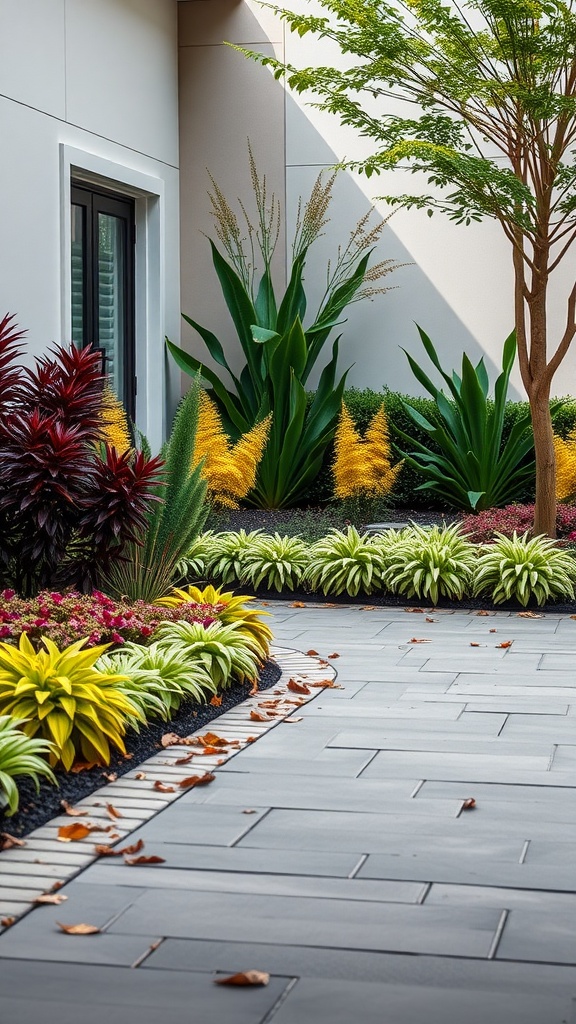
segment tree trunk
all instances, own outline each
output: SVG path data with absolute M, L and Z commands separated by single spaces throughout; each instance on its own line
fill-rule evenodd
M 556 465 L 553 438 L 553 428 L 550 410 L 550 386 L 543 389 L 532 388 L 529 397 L 534 437 L 536 468 L 536 499 L 533 535 L 543 534 L 552 537 L 556 537 Z

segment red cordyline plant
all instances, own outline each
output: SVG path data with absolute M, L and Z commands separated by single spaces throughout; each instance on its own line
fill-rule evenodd
M 210 605 L 190 602 L 175 608 L 166 608 L 140 601 L 131 603 L 113 600 L 96 590 L 89 596 L 73 591 L 63 593 L 43 591 L 33 598 L 19 598 L 11 588 L 0 592 L 0 640 L 16 645 L 24 631 L 33 645 L 38 649 L 42 637 L 48 637 L 61 648 L 87 637 L 87 646 L 109 643 L 121 645 L 128 640 L 146 646 L 153 638 L 155 631 L 162 622 L 183 620 L 208 626 L 218 619 L 224 604 Z
M 22 331 L 16 330 L 13 314 L 0 320 L 0 586 L 9 587 L 28 597 L 43 587 L 73 585 L 86 592 L 93 586 L 97 572 L 106 571 L 130 541 L 137 541 L 146 525 L 146 512 L 152 501 L 159 501 L 158 488 L 163 463 L 137 452 L 119 453 L 109 446 L 100 444 L 103 390 L 106 379 L 100 369 L 100 356 L 89 349 L 56 347 L 48 355 L 37 360 L 33 369 L 20 365 Z
M 534 521 L 534 504 L 511 504 L 501 508 L 491 508 L 472 515 L 466 516 L 461 523 L 462 532 L 468 535 L 468 539 L 476 543 L 488 543 L 492 541 L 496 532 L 511 538 L 514 532 L 519 536 L 527 532 L 531 533 Z M 557 508 L 556 525 L 558 538 L 571 540 L 575 539 L 576 523 L 576 506 L 558 503 Z

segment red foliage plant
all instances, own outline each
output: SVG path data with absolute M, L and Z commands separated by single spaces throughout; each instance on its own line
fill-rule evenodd
M 527 532 L 531 532 L 534 520 L 534 504 L 512 504 L 501 508 L 491 508 L 478 513 L 466 516 L 461 523 L 462 532 L 468 535 L 469 539 L 476 543 L 488 543 L 492 541 L 496 532 L 511 538 L 515 531 L 519 536 Z M 557 507 L 557 517 L 556 521 L 558 538 L 575 540 L 576 522 L 576 506 L 559 503 Z
M 101 372 L 99 354 L 89 349 L 56 347 L 48 356 L 37 359 L 34 369 L 20 365 L 22 331 L 16 330 L 12 314 L 0 320 L 0 586 L 11 587 L 28 597 L 43 588 L 65 583 L 87 591 L 93 586 L 98 571 L 106 571 L 112 561 L 122 557 L 122 548 L 144 529 L 146 512 L 151 502 L 159 500 L 163 462 L 157 458 L 148 459 L 140 452 L 117 453 L 112 447 L 101 445 L 101 409 L 106 378 Z
M 87 637 L 89 647 L 103 643 L 121 644 L 128 640 L 144 645 L 152 641 L 157 627 L 166 620 L 196 622 L 207 626 L 216 621 L 223 606 L 187 603 L 176 608 L 166 608 L 139 601 L 132 603 L 113 600 L 95 589 L 90 596 L 73 591 L 63 593 L 42 591 L 35 597 L 27 599 L 19 598 L 12 589 L 0 590 L 0 641 L 17 644 L 23 631 L 37 649 L 42 637 L 50 637 L 60 648 Z

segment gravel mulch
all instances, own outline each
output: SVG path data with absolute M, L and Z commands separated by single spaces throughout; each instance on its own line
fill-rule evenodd
M 184 737 L 203 727 L 248 697 L 248 686 L 236 684 L 227 691 L 221 691 L 222 701 L 221 706 L 190 704 L 182 705 L 178 714 L 169 722 L 153 722 L 139 733 L 130 731 L 125 738 L 128 757 L 124 758 L 120 753 L 114 754 L 108 768 L 99 767 L 77 773 L 60 771 L 56 772 L 59 784 L 58 790 L 46 780 L 42 780 L 37 794 L 32 780 L 27 777 L 16 780 L 20 794 L 20 806 L 16 814 L 9 818 L 0 811 L 0 831 L 19 837 L 24 836 L 61 813 L 60 801 L 65 800 L 72 805 L 106 784 L 105 774 L 114 773 L 119 777 L 137 766 L 158 752 L 161 747 L 160 738 L 167 732 L 174 732 Z M 281 674 L 279 666 L 270 659 L 264 666 L 260 676 L 259 689 L 267 689 L 275 685 Z

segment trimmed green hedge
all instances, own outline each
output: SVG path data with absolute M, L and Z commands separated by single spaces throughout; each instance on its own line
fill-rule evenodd
M 344 400 L 356 425 L 362 432 L 366 430 L 370 420 L 384 401 L 392 438 L 396 428 L 427 444 L 432 449 L 433 445 L 428 436 L 415 425 L 404 409 L 402 401 L 407 401 L 426 418 L 434 420 L 435 404 L 432 399 L 406 395 L 384 388 L 380 393 L 369 389 L 348 388 L 344 394 Z M 415 509 L 433 507 L 434 497 L 430 492 L 420 492 L 415 489 L 423 479 L 413 470 L 405 465 L 400 473 L 394 493 L 390 497 L 390 503 L 395 506 Z M 321 471 L 306 495 L 306 502 L 313 506 L 324 504 L 332 498 L 333 488 L 331 466 L 333 459 L 333 446 L 329 446 Z M 576 399 L 567 396 L 564 406 L 554 415 L 554 429 L 560 436 L 565 437 L 576 425 Z M 504 427 L 504 438 L 508 437 L 516 418 L 527 410 L 528 402 L 508 401 L 506 408 Z M 528 503 L 534 501 L 534 488 L 527 488 L 525 493 L 517 500 Z M 310 393 L 309 402 L 314 397 Z

